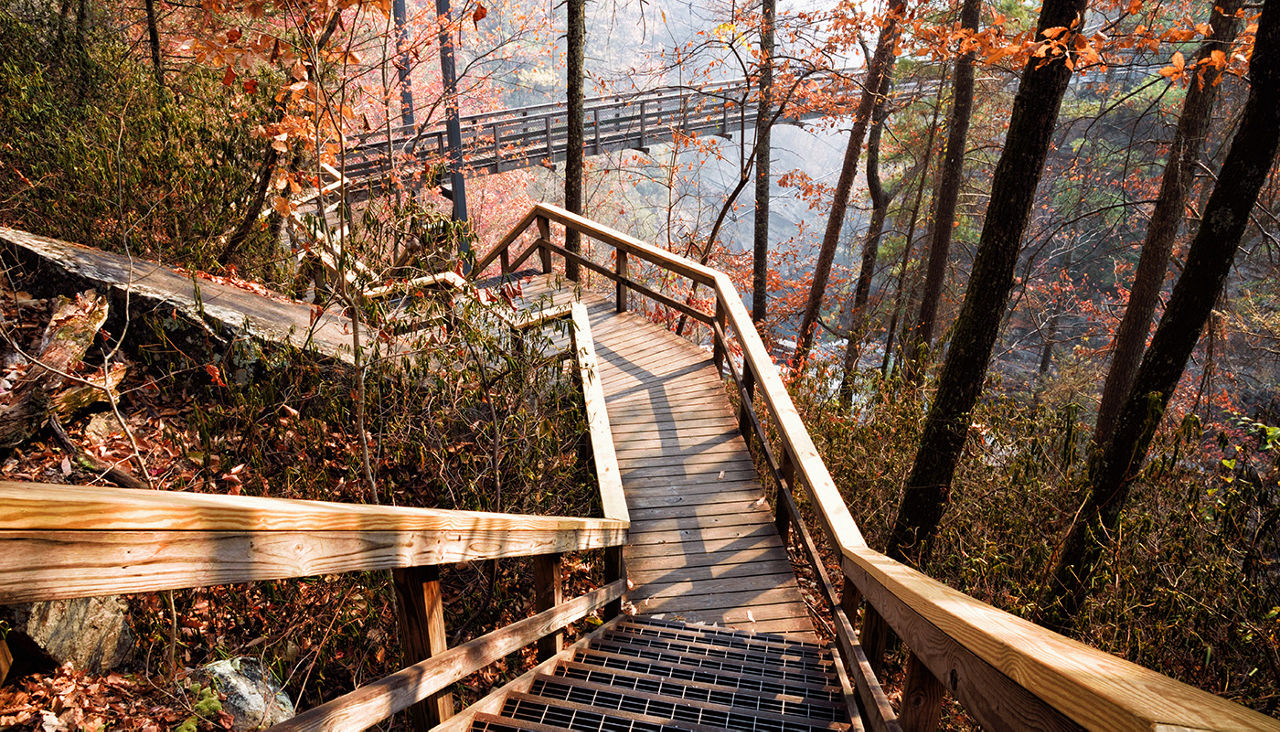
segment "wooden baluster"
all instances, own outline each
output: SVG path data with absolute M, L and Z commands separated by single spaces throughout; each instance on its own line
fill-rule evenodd
M 533 557 L 535 592 L 535 612 L 541 612 L 555 607 L 563 602 L 561 575 L 561 554 L 548 554 Z M 563 648 L 564 630 L 558 630 L 538 640 L 538 661 L 544 661 L 559 653 Z
M 638 148 L 643 149 L 645 146 L 645 141 L 647 128 L 646 124 L 645 113 L 646 102 L 642 100 L 640 103 L 640 140 Z
M 414 664 L 448 650 L 438 567 L 426 566 L 392 570 L 394 590 L 398 600 L 399 622 L 405 664 Z M 411 707 L 407 711 L 412 728 L 418 730 L 427 730 L 450 718 L 454 712 L 452 696 L 448 691 L 442 691 Z
M 792 520 L 799 521 L 799 516 L 792 517 L 786 501 L 780 495 L 775 498 L 775 527 L 785 546 L 789 542 Z M 780 472 L 784 482 L 778 486 L 778 492 L 790 491 L 793 497 L 797 494 L 795 479 L 795 466 L 784 444 L 780 459 Z M 764 441 L 764 436 L 760 436 L 760 440 Z
M 909 656 L 906 669 L 906 675 L 900 708 L 899 721 L 904 732 L 932 732 L 938 728 L 941 715 L 941 709 L 945 696 L 944 687 L 913 651 Z
M 875 609 L 868 602 L 864 607 L 864 619 L 860 634 L 860 640 L 873 670 L 877 675 L 882 671 L 888 639 L 888 628 L 887 624 Z
M 605 548 L 604 552 L 605 569 L 605 579 L 606 584 L 622 579 L 626 576 L 625 567 L 621 546 Z M 601 610 L 601 618 L 607 622 L 621 614 L 621 598 L 607 603 Z
M 713 360 L 716 366 L 718 374 L 724 372 L 724 363 L 726 352 L 726 345 L 721 338 L 719 334 L 727 334 L 725 329 L 726 325 L 726 316 L 724 308 L 717 298 L 715 309 L 714 318 L 719 327 L 718 332 L 713 329 Z
M 742 383 L 746 396 L 739 395 L 744 400 L 740 406 L 739 413 L 739 430 L 750 447 L 750 438 L 754 434 L 748 410 L 754 406 L 751 402 L 751 397 L 754 380 L 750 359 L 744 358 L 741 371 Z
M 539 234 L 538 244 L 539 246 L 539 255 L 543 274 L 549 274 L 551 271 L 551 251 L 546 245 L 551 243 L 550 221 L 544 216 L 539 216 L 535 219 Z M 568 269 L 568 262 L 566 262 L 566 269 Z
M 615 271 L 617 277 L 615 291 L 616 313 L 623 313 L 627 311 L 627 303 L 628 291 L 625 281 L 628 275 L 628 255 L 626 251 L 619 249 L 616 250 Z
M 601 151 L 600 144 L 600 130 L 599 107 L 592 110 L 593 119 L 594 137 L 593 154 L 599 155 Z

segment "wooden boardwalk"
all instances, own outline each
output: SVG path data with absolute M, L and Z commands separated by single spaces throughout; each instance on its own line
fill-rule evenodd
M 771 510 L 710 353 L 643 317 L 616 313 L 613 303 L 588 291 L 577 295 L 588 307 L 592 336 L 601 371 L 606 404 L 632 524 L 624 556 L 631 587 L 627 596 L 637 613 L 662 615 L 694 622 L 713 623 L 744 630 L 784 634 L 801 641 L 817 639 L 786 550 L 774 526 Z M 540 276 L 522 281 L 522 300 L 530 307 L 569 302 L 576 294 L 552 278 Z

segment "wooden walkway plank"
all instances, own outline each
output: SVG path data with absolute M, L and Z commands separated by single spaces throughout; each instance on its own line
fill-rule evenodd
M 566 303 L 576 296 L 586 306 L 619 468 L 632 524 L 623 556 L 632 582 L 626 598 L 639 613 L 663 613 L 686 620 L 711 623 L 748 631 L 782 633 L 797 639 L 814 639 L 813 625 L 797 584 L 788 553 L 778 535 L 753 460 L 741 436 L 723 384 L 707 350 L 634 313 L 618 314 L 611 302 L 553 276 L 538 276 L 522 281 L 523 308 Z

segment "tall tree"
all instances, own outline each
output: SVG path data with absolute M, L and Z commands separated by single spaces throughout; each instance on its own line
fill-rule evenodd
M 1015 265 L 1061 104 L 1073 68 L 1076 43 L 1088 0 L 1045 0 L 1039 17 L 1036 35 L 1042 51 L 1027 61 L 1014 102 L 1004 147 L 992 179 L 991 196 L 965 298 L 956 325 L 935 396 L 925 422 L 922 436 L 904 491 L 887 550 L 895 559 L 922 558 L 938 524 L 949 495 L 950 484 L 967 434 L 971 412 L 979 395 L 1012 285 Z
M 585 0 L 567 0 L 567 127 L 564 208 L 575 213 L 583 214 L 584 139 L 584 92 Z M 580 251 L 580 233 L 569 228 L 566 232 L 565 247 L 574 253 Z M 579 265 L 575 262 L 566 260 L 566 276 L 575 281 L 579 274 Z
M 890 72 L 896 57 L 896 46 L 901 20 L 906 10 L 905 0 L 890 0 L 875 51 L 868 65 L 862 93 L 855 114 L 847 146 L 814 272 L 813 280 L 800 327 L 793 363 L 794 368 L 802 370 L 812 344 L 813 334 L 843 227 L 863 141 L 884 75 Z
M 928 347 L 933 339 L 939 301 L 945 278 L 959 191 L 961 183 L 968 130 L 973 106 L 975 50 L 969 50 L 959 56 L 956 62 L 953 85 L 953 97 L 948 123 L 948 135 L 936 194 L 934 200 L 934 215 L 929 239 L 927 268 L 913 342 L 907 350 L 909 359 L 915 359 L 921 350 Z M 963 0 L 960 16 L 962 29 L 973 34 L 977 32 L 981 7 L 980 0 Z
M 1116 530 L 1130 487 L 1139 473 L 1164 412 L 1227 279 L 1255 202 L 1280 147 L 1280 0 L 1264 0 L 1249 69 L 1251 86 L 1240 121 L 1188 253 L 1186 262 L 1124 400 L 1109 439 L 1095 453 L 1090 465 L 1088 490 L 1080 514 L 1068 534 L 1050 585 L 1053 619 L 1062 625 L 1077 613 L 1087 594 L 1091 579 L 1104 550 Z
M 759 92 L 756 125 L 755 206 L 753 240 L 752 309 L 752 320 L 758 324 L 764 321 L 767 311 L 767 277 L 769 242 L 771 154 L 771 135 L 772 121 L 770 113 L 773 79 L 772 80 L 776 13 L 776 0 L 761 0 L 762 10 L 758 91 Z
M 1241 0 L 1223 0 L 1210 3 L 1210 35 L 1196 56 L 1196 72 L 1192 75 L 1172 142 L 1160 189 L 1142 247 L 1127 307 L 1115 337 L 1111 366 L 1104 384 L 1094 434 L 1094 445 L 1102 445 L 1108 440 L 1115 426 L 1119 410 L 1131 384 L 1146 342 L 1164 281 L 1173 244 L 1178 234 L 1197 163 L 1200 159 L 1218 86 L 1215 75 L 1221 72 L 1208 63 L 1214 52 L 1225 53 L 1238 32 L 1239 23 L 1234 15 L 1241 5 Z
M 879 171 L 879 156 L 882 133 L 888 114 L 886 104 L 893 74 L 887 72 L 882 79 L 877 102 L 872 114 L 872 122 L 867 143 L 866 177 L 869 196 L 872 202 L 872 213 L 862 249 L 860 267 L 850 308 L 850 321 L 843 366 L 843 373 L 839 391 L 840 405 L 846 409 L 852 404 L 853 378 L 859 356 L 873 274 L 877 264 L 880 244 L 889 207 L 895 192 L 884 188 Z
M 157 100 L 163 103 L 164 91 L 165 87 L 157 16 L 155 8 L 155 0 L 145 0 L 144 4 L 146 17 L 149 44 L 154 76 L 156 84 Z

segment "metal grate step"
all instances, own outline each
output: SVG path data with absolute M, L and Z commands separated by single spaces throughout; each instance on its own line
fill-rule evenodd
M 835 722 L 846 721 L 845 707 L 831 702 L 802 700 L 792 697 L 739 692 L 733 689 L 706 684 L 674 681 L 653 676 L 605 669 L 575 662 L 562 662 L 554 672 L 565 678 L 671 698 L 717 705 L 742 710 L 765 712 L 782 715 L 794 715 L 812 720 Z
M 734 730 L 742 732 L 815 732 L 860 727 L 838 679 L 831 653 L 817 644 L 787 641 L 784 637 L 684 624 L 644 617 L 624 618 L 585 639 L 553 665 L 526 675 L 520 685 L 508 690 L 499 715 L 475 714 L 471 728 L 483 732 L 546 732 L 553 729 L 589 732 L 699 732 L 706 730 Z
M 676 723 L 747 732 L 766 730 L 781 732 L 822 732 L 843 727 L 830 721 L 811 721 L 803 717 L 785 717 L 777 715 L 659 696 L 587 682 L 577 682 L 555 677 L 542 677 L 534 682 L 531 691 L 534 695 L 548 699 L 573 702 L 599 710 L 614 710 L 634 714 L 671 720 Z
M 807 655 L 830 659 L 829 649 L 821 645 L 804 641 L 791 640 L 785 636 L 771 633 L 750 633 L 717 626 L 694 623 L 686 623 L 647 616 L 631 616 L 618 626 L 643 628 L 705 638 L 719 645 L 750 649 L 758 646 L 781 647 L 793 652 L 801 652 Z
M 822 673 L 833 673 L 829 658 L 773 647 L 744 648 L 719 644 L 713 639 L 694 637 L 653 629 L 621 626 L 607 634 L 609 638 L 624 639 L 629 643 L 658 648 L 676 650 L 685 653 L 765 665 L 782 664 L 789 668 L 813 670 Z
M 676 650 L 672 650 L 642 646 L 610 638 L 604 638 L 591 642 L 590 647 L 614 653 L 665 663 L 675 663 L 713 670 L 722 670 L 765 677 L 785 681 L 797 681 L 808 684 L 823 686 L 832 685 L 834 681 L 821 671 L 812 671 L 804 669 L 789 669 L 780 665 L 776 666 L 746 663 L 738 660 L 713 658 L 696 655 L 685 655 Z
M 797 681 L 787 681 L 737 673 L 724 670 L 712 670 L 680 664 L 670 664 L 593 649 L 581 649 L 574 656 L 575 661 L 608 669 L 634 672 L 680 680 L 711 684 L 741 691 L 828 701 L 838 701 L 842 695 L 840 689 L 832 684 L 810 684 Z

